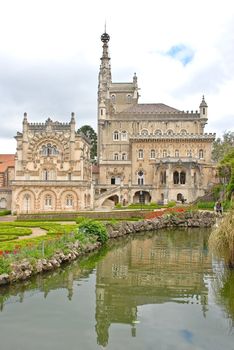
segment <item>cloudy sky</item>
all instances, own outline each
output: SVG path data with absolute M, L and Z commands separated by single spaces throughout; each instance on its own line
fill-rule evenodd
M 97 80 L 102 50 L 100 36 L 104 30 L 104 23 L 107 22 L 107 32 L 111 35 L 110 48 L 113 81 L 131 81 L 133 74 L 137 73 L 141 97 L 139 103 L 164 103 L 181 110 L 198 110 L 203 93 L 209 108 L 209 123 L 206 128 L 206 132 L 216 132 L 219 136 L 226 130 L 234 130 L 234 7 L 231 0 L 199 0 L 195 1 L 183 0 L 117 0 L 82 1 L 76 0 L 0 0 L 0 153 L 15 153 L 15 133 L 22 130 L 23 113 L 27 111 L 29 122 L 42 122 L 49 117 L 56 120 L 69 122 L 71 112 L 75 111 L 77 118 L 77 128 L 85 124 L 89 124 L 96 129 L 96 114 Z

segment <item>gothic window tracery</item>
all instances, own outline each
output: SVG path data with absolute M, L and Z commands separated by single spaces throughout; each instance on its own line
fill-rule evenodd
M 119 130 L 118 132 L 117 130 L 113 132 L 113 139 L 114 141 L 118 141 L 119 139 Z
M 126 153 L 122 153 L 122 160 L 127 160 L 127 154 Z
M 51 208 L 52 206 L 52 199 L 51 194 L 50 196 L 49 194 L 45 196 L 44 204 L 45 208 Z
M 173 183 L 176 184 L 185 184 L 186 182 L 186 173 L 185 171 L 181 171 L 180 174 L 178 171 L 174 171 L 173 174 Z
M 25 212 L 28 213 L 30 211 L 31 205 L 31 197 L 28 193 L 24 195 L 23 200 L 23 207 Z
M 118 160 L 119 158 L 119 154 L 118 153 L 114 153 L 114 160 Z
M 143 159 L 144 157 L 144 153 L 143 149 L 139 149 L 138 154 L 138 159 Z
M 199 158 L 202 159 L 204 158 L 204 153 L 203 149 L 200 149 L 199 152 Z
M 183 128 L 180 132 L 181 135 L 186 135 L 187 133 L 188 132 L 184 129 Z
M 171 129 L 167 131 L 167 135 L 173 135 L 173 129 L 172 131 Z
M 155 132 L 155 135 L 159 135 L 157 136 L 162 135 L 162 131 L 159 129 L 158 128 Z
M 139 172 L 138 170 L 137 177 L 137 181 L 138 185 L 144 185 L 144 173 L 141 169 Z
M 121 134 L 121 140 L 123 141 L 127 141 L 127 131 L 122 131 Z
M 67 195 L 66 198 L 66 206 L 68 207 L 72 207 L 73 205 L 73 196 L 71 195 Z
M 187 155 L 188 157 L 192 157 L 192 150 L 187 150 Z
M 41 155 L 46 156 L 55 156 L 59 154 L 59 152 L 56 146 L 57 145 L 52 145 L 49 143 L 47 144 L 42 146 L 40 153 Z
M 151 159 L 155 159 L 156 155 L 156 153 L 154 149 L 151 149 L 150 153 L 150 157 Z
M 129 93 L 127 96 L 127 103 L 131 103 L 132 99 L 132 97 Z

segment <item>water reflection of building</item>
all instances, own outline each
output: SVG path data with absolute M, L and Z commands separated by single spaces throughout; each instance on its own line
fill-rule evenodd
M 58 289 L 67 289 L 67 298 L 71 301 L 73 294 L 73 287 L 74 281 L 79 279 L 83 277 L 87 277 L 91 271 L 87 270 L 82 270 L 77 263 L 71 265 L 66 267 L 66 269 L 61 268 L 57 270 L 47 274 L 39 275 L 34 278 L 27 281 L 16 284 L 10 285 L 12 286 L 1 287 L 0 294 L 0 311 L 2 311 L 5 305 L 17 302 L 23 302 L 27 298 L 39 293 L 43 292 L 45 299 L 49 293 Z
M 164 303 L 169 301 L 173 301 L 179 303 L 197 303 L 201 305 L 201 309 L 204 315 L 207 309 L 208 299 L 208 289 L 204 281 L 204 276 L 207 271 L 211 269 L 211 262 L 209 257 L 206 253 L 206 238 L 200 235 L 176 232 L 178 234 L 158 234 L 146 239 L 134 239 L 127 244 L 112 251 L 97 265 L 96 304 L 96 328 L 98 343 L 104 346 L 108 344 L 108 334 L 109 326 L 114 323 L 128 324 L 132 326 L 132 334 L 134 337 L 136 332 L 135 325 L 137 318 L 137 307 L 141 305 Z

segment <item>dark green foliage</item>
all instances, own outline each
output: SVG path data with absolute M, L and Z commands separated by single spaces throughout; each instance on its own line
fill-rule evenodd
M 88 125 L 85 125 L 78 129 L 78 133 L 82 133 L 91 141 L 91 145 L 90 156 L 91 160 L 95 160 L 97 156 L 97 135 L 93 128 L 92 127 Z
M 4 273 L 9 273 L 10 271 L 10 260 L 4 257 L 1 257 L 0 255 L 0 275 Z
M 234 149 L 234 132 L 232 131 L 228 131 L 224 133 L 222 138 L 218 138 L 214 141 L 213 146 L 212 155 L 212 159 L 217 162 L 220 162 L 224 157 L 224 156 L 232 150 Z
M 102 242 L 103 243 L 107 241 L 108 237 L 107 231 L 106 228 L 101 222 L 89 219 L 84 219 L 79 225 L 79 232 L 80 232 L 86 235 L 93 235 L 98 237 L 98 241 Z
M 219 175 L 220 177 L 227 186 L 226 189 L 228 198 L 230 199 L 232 195 L 233 192 L 234 194 L 234 148 L 228 152 L 224 157 L 220 163 L 219 168 Z
M 11 211 L 9 210 L 1 210 L 0 212 L 0 216 L 10 215 L 11 213 Z

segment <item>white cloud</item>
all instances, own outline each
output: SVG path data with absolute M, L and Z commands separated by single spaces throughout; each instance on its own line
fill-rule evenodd
M 90 123 L 94 128 L 96 124 L 96 107 L 97 81 L 101 52 L 100 36 L 103 32 L 105 19 L 107 22 L 107 30 L 111 36 L 110 47 L 113 80 L 124 81 L 132 80 L 133 72 L 137 72 L 142 97 L 139 102 L 162 102 L 183 110 L 197 110 L 204 93 L 209 107 L 209 122 L 207 130 L 221 133 L 226 129 L 234 129 L 232 100 L 234 84 L 234 50 L 232 45 L 234 37 L 234 11 L 231 0 L 216 2 L 210 0 L 193 2 L 182 0 L 175 1 L 169 0 L 123 1 L 113 2 L 105 0 L 83 2 L 75 0 L 9 0 L 1 3 L 1 12 L 0 31 L 1 35 L 0 58 L 0 153 L 11 152 L 15 142 L 12 138 L 21 128 L 23 113 L 28 112 L 30 121 L 43 121 L 49 116 L 57 120 L 69 120 L 71 111 L 75 111 L 78 116 L 77 127 L 85 123 Z M 189 64 L 184 65 L 180 61 L 162 54 L 181 43 L 195 55 Z

